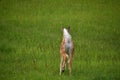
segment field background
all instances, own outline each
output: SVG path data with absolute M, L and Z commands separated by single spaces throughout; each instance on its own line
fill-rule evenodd
M 120 80 L 120 0 L 0 0 L 0 80 Z M 62 33 L 61 28 L 68 25 L 72 26 L 71 27 L 71 34 L 74 41 L 75 47 L 75 53 L 73 61 L 73 69 L 72 76 L 68 76 L 68 69 L 61 77 L 59 74 L 59 60 L 60 62 L 59 53 L 59 48 L 62 38 Z

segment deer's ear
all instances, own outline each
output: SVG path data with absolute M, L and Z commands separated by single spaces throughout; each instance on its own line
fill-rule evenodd
M 70 32 L 70 26 L 68 26 L 67 30 L 68 28 L 68 32 Z

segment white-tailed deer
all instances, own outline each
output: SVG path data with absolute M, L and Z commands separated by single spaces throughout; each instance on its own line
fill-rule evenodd
M 66 64 L 68 63 L 69 74 L 71 75 L 72 67 L 72 60 L 74 52 L 74 47 L 71 35 L 70 34 L 70 27 L 66 28 L 63 28 L 63 37 L 62 42 L 60 48 L 60 76 L 62 73 L 62 71 L 63 73 L 66 68 Z

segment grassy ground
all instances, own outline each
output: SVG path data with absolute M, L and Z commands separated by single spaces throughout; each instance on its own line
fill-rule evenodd
M 0 80 L 120 80 L 120 0 L 0 0 Z M 73 38 L 75 45 L 75 53 L 73 61 L 73 69 L 72 76 L 68 76 L 68 70 L 61 76 L 59 76 L 59 48 L 62 37 L 61 26 L 71 25 L 71 34 Z

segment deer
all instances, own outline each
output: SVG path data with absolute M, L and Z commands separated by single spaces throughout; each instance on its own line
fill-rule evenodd
M 68 65 L 69 75 L 71 75 L 72 69 L 72 60 L 74 52 L 74 45 L 72 40 L 72 36 L 70 34 L 70 27 L 66 28 L 64 28 L 62 29 L 63 35 L 62 41 L 60 47 L 60 75 L 65 71 L 66 67 L 67 63 Z

